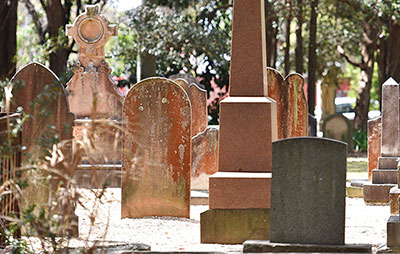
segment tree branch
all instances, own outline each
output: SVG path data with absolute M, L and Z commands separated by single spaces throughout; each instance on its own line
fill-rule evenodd
M 30 0 L 24 0 L 25 5 L 28 11 L 31 16 L 38 34 L 39 38 L 39 42 L 40 44 L 44 44 L 45 40 L 45 32 L 41 23 L 40 22 L 39 16 L 37 12 L 34 7 L 34 6 Z
M 337 49 L 341 56 L 345 58 L 346 61 L 354 66 L 359 68 L 363 70 L 366 70 L 367 66 L 364 64 L 356 61 L 349 56 L 345 53 L 343 48 L 339 45 L 338 44 Z

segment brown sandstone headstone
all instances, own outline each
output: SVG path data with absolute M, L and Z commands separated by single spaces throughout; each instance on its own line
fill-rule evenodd
M 10 82 L 14 84 L 12 103 L 10 107 L 10 112 L 16 112 L 19 107 L 22 107 L 24 112 L 32 116 L 24 123 L 22 133 L 22 145 L 27 147 L 23 155 L 23 160 L 27 158 L 27 154 L 35 154 L 39 157 L 41 148 L 35 141 L 52 133 L 57 134 L 60 140 L 72 139 L 72 128 L 74 116 L 69 110 L 66 94 L 62 85 L 53 72 L 43 65 L 39 63 L 32 63 L 27 65 L 17 72 Z M 54 130 L 51 126 L 55 126 Z
M 190 194 L 191 118 L 191 112 L 189 98 L 182 88 L 170 80 L 161 78 L 150 78 L 142 81 L 131 88 L 126 97 L 123 108 L 123 125 L 125 129 L 123 140 L 122 168 L 124 175 L 122 182 L 122 216 L 131 218 L 149 216 L 164 216 L 189 217 L 190 201 Z
M 189 87 L 189 96 L 191 104 L 192 110 L 192 137 L 197 134 L 204 131 L 206 128 L 208 124 L 207 101 L 207 91 L 192 83 Z
M 173 81 L 178 84 L 182 89 L 184 89 L 188 96 L 191 103 L 192 117 L 192 137 L 205 130 L 208 124 L 207 114 L 207 91 L 200 88 L 197 84 L 193 83 L 189 85 L 189 83 L 185 79 L 179 78 Z
M 57 138 L 60 142 L 70 140 L 72 140 L 72 127 L 74 119 L 74 114 L 69 111 L 66 93 L 63 86 L 53 72 L 46 67 L 38 63 L 31 63 L 17 72 L 10 82 L 14 84 L 12 104 L 10 108 L 11 112 L 16 112 L 19 107 L 22 107 L 24 112 L 30 116 L 23 125 L 21 143 L 26 149 L 22 154 L 22 160 L 28 164 L 27 158 L 32 158 L 36 163 L 40 157 L 47 156 L 49 151 L 52 152 L 52 148 L 48 142 Z M 43 165 L 47 163 L 49 167 L 59 171 L 58 173 L 54 173 L 44 170 L 40 167 L 41 170 L 29 170 L 24 172 L 24 177 L 28 182 L 28 186 L 23 190 L 25 194 L 24 206 L 34 204 L 38 207 L 42 207 L 50 202 L 57 202 L 55 194 L 61 180 L 65 185 L 71 179 L 76 165 L 73 161 L 71 142 L 66 142 L 57 146 L 62 155 L 58 157 L 61 161 L 56 160 L 51 164 L 50 160 L 42 161 Z M 67 200 L 71 202 L 58 202 L 57 213 L 62 213 L 63 217 L 73 224 L 73 234 L 76 235 L 78 230 L 77 218 L 74 214 L 75 200 Z M 52 174 L 51 183 L 46 180 L 50 174 Z M 53 153 L 51 158 L 56 158 Z
M 205 89 L 205 87 L 199 83 L 197 79 L 193 76 L 187 73 L 180 73 L 172 75 L 168 78 L 174 80 L 181 79 L 185 80 L 188 84 L 193 84 L 193 83 L 197 85 L 202 89 Z
M 191 189 L 196 190 L 209 190 L 209 176 L 216 173 L 218 170 L 217 160 L 218 156 L 218 133 L 219 129 L 218 126 L 208 126 L 205 131 L 198 134 L 192 138 L 192 172 Z
M 378 159 L 381 153 L 381 117 L 371 120 L 369 120 L 367 126 L 368 124 L 368 179 L 371 180 L 371 178 L 372 170 L 378 168 Z
M 277 111 L 278 133 L 278 139 L 293 137 L 308 136 L 308 108 L 303 89 L 304 83 L 304 78 L 298 74 L 291 74 L 284 79 L 278 71 L 267 66 L 268 90 L 269 97 L 277 102 Z
M 102 118 L 121 119 L 122 99 L 115 85 L 110 78 L 110 74 L 111 70 L 105 60 L 104 51 L 104 47 L 110 38 L 117 35 L 117 27 L 109 24 L 105 18 L 99 14 L 99 6 L 95 5 L 86 5 L 86 12 L 77 17 L 72 25 L 67 25 L 66 30 L 67 35 L 73 37 L 76 42 L 80 47 L 78 55 L 78 61 L 77 65 L 74 69 L 74 75 L 67 85 L 67 90 L 69 94 L 69 101 L 71 109 L 79 118 L 89 117 L 93 119 L 98 118 Z

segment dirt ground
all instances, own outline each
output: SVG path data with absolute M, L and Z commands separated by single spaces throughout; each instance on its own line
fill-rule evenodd
M 222 245 L 200 244 L 200 213 L 208 209 L 208 206 L 191 206 L 191 214 L 190 219 L 174 218 L 154 218 L 132 219 L 120 219 L 121 212 L 120 197 L 121 193 L 119 188 L 111 188 L 106 191 L 105 195 L 102 199 L 102 204 L 95 202 L 94 193 L 86 189 L 79 189 L 81 196 L 81 200 L 87 209 L 78 206 L 76 213 L 79 217 L 80 239 L 115 241 L 129 243 L 143 243 L 151 246 L 151 250 L 156 251 L 217 251 L 233 253 L 241 253 L 242 245 Z M 389 206 L 369 206 L 365 205 L 363 199 L 357 198 L 346 198 L 346 220 L 345 243 L 357 243 L 372 244 L 375 248 L 384 245 L 386 241 L 386 223 L 390 213 Z M 91 213 L 96 214 L 93 226 L 92 224 L 89 215 Z

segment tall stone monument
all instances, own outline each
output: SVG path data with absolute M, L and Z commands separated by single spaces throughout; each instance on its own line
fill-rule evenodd
M 79 186 L 84 182 L 86 186 L 98 187 L 102 187 L 105 180 L 110 183 L 110 181 L 120 183 L 119 179 L 111 181 L 114 171 L 119 173 L 121 168 L 121 147 L 120 136 L 122 113 L 122 97 L 110 77 L 111 70 L 105 59 L 104 47 L 111 37 L 117 35 L 117 27 L 108 23 L 107 19 L 100 15 L 98 5 L 87 5 L 84 13 L 77 17 L 72 25 L 66 25 L 66 31 L 67 35 L 72 37 L 79 46 L 78 60 L 74 69 L 74 75 L 67 85 L 68 98 L 71 111 L 75 113 L 77 117 L 74 124 L 74 128 L 73 132 L 75 140 L 90 140 L 90 144 L 85 149 L 86 153 L 75 177 Z M 84 181 L 88 179 L 91 181 Z
M 209 210 L 201 214 L 201 243 L 242 243 L 247 239 L 253 239 L 264 240 L 269 238 L 269 219 L 271 172 L 272 142 L 277 137 L 276 102 L 267 97 L 268 93 L 266 71 L 265 23 L 264 0 L 234 0 L 234 7 L 230 77 L 230 96 L 220 102 L 220 123 L 218 172 L 209 178 Z
M 399 119 L 400 115 L 399 106 L 399 84 L 394 79 L 390 78 L 383 84 L 382 91 L 382 106 L 381 129 L 381 153 L 378 159 L 378 168 L 372 170 L 372 183 L 364 184 L 363 191 L 364 201 L 368 203 L 389 203 L 389 194 L 392 188 L 396 186 L 397 182 L 397 165 L 400 158 L 400 151 L 399 140 L 400 124 Z M 394 188 L 393 193 L 397 198 L 392 197 L 393 200 L 397 200 L 400 192 Z

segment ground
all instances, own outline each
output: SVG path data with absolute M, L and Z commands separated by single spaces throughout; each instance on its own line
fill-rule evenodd
M 242 245 L 220 245 L 200 244 L 200 213 L 208 209 L 208 206 L 191 206 L 191 214 L 190 219 L 170 218 L 120 219 L 121 210 L 120 199 L 121 194 L 119 188 L 109 188 L 105 194 L 102 206 L 96 206 L 94 190 L 80 189 L 82 203 L 87 207 L 96 207 L 86 210 L 82 207 L 78 207 L 76 212 L 80 217 L 79 222 L 81 239 L 103 239 L 109 241 L 117 241 L 131 243 L 143 243 L 151 246 L 152 251 L 218 251 L 234 253 L 240 253 L 242 249 Z M 386 222 L 390 214 L 389 206 L 367 206 L 361 198 L 346 198 L 346 220 L 345 243 L 357 243 L 372 244 L 375 248 L 386 244 Z M 358 179 L 367 178 L 366 163 L 366 158 L 352 158 L 348 159 L 348 179 Z M 98 208 L 98 213 L 95 221 L 92 226 L 89 217 L 90 212 L 96 211 Z

